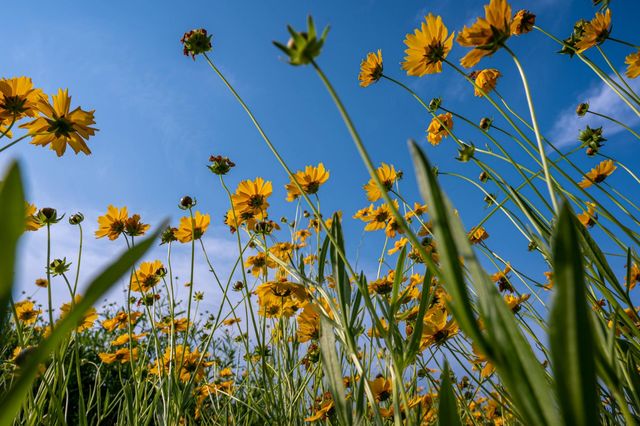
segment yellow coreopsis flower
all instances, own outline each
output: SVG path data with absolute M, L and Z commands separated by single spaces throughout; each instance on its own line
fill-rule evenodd
M 362 219 L 367 223 L 365 227 L 365 231 L 373 231 L 382 229 L 386 228 L 388 221 L 393 217 L 391 211 L 386 203 L 382 204 L 374 210 L 366 217 Z
M 487 232 L 482 226 L 471 231 L 468 235 L 469 241 L 473 244 L 477 244 L 489 238 L 489 234 Z
M 495 87 L 497 83 L 497 79 L 501 77 L 501 73 L 496 69 L 486 69 L 473 73 L 475 79 L 474 96 L 480 97 L 490 93 Z
M 491 0 L 489 4 L 484 7 L 485 11 L 485 18 L 479 17 L 471 27 L 464 27 L 457 37 L 458 44 L 467 47 L 473 47 L 473 49 L 462 58 L 460 64 L 466 68 L 474 67 L 483 57 L 491 55 L 497 51 L 511 35 L 511 26 L 512 20 L 511 11 L 511 7 L 506 0 Z
M 320 404 L 316 405 L 314 414 L 311 416 L 304 419 L 305 422 L 313 422 L 327 420 L 335 408 L 335 404 L 332 398 L 330 393 L 326 393 L 323 397 L 324 401 Z
M 312 303 L 307 303 L 297 318 L 297 338 L 300 343 L 303 343 L 310 340 L 318 339 L 320 335 L 320 310 L 318 306 Z
M 37 211 L 37 207 L 33 204 L 25 202 L 25 227 L 26 231 L 35 231 L 41 228 L 44 225 L 39 221 L 37 220 L 36 215 Z
M 294 283 L 284 280 L 272 281 L 266 282 L 258 286 L 254 292 L 258 296 L 259 314 L 268 318 L 277 317 L 291 317 L 308 302 L 309 296 L 303 285 Z
M 594 168 L 587 173 L 579 184 L 580 188 L 587 188 L 591 186 L 595 183 L 599 183 L 603 181 L 615 171 L 617 167 L 612 160 L 604 160 Z
M 267 272 L 267 268 L 274 268 L 278 265 L 273 260 L 268 257 L 265 253 L 261 252 L 253 256 L 249 256 L 245 262 L 245 267 L 250 268 L 253 275 L 257 277 Z
M 95 124 L 94 111 L 84 111 L 79 107 L 71 111 L 70 108 L 71 98 L 66 90 L 59 89 L 58 94 L 52 96 L 52 105 L 45 97 L 37 106 L 43 115 L 30 122 L 19 126 L 26 129 L 33 135 L 32 144 L 43 146 L 49 145 L 52 150 L 56 151 L 58 156 L 63 156 L 68 143 L 76 154 L 82 152 L 88 155 L 92 152 L 84 142 L 96 133 L 97 129 L 89 126 Z
M 458 325 L 453 319 L 449 321 L 447 320 L 448 314 L 446 310 L 436 305 L 427 312 L 424 318 L 423 330 L 421 338 L 420 348 L 423 350 L 432 345 L 439 345 L 451 337 L 458 333 Z
M 272 194 L 272 184 L 270 181 L 266 181 L 262 178 L 258 177 L 254 181 L 246 180 L 240 182 L 235 192 L 232 196 L 232 201 L 236 214 L 241 214 L 246 212 L 250 212 L 254 214 L 265 214 L 269 205 L 267 201 L 268 197 Z
M 519 35 L 524 34 L 530 32 L 535 24 L 536 15 L 526 10 L 520 10 L 515 14 L 511 23 L 511 35 Z
M 633 79 L 637 78 L 640 74 L 640 49 L 639 51 L 629 54 L 625 59 L 625 64 L 627 64 L 626 76 Z
M 31 78 L 25 77 L 18 77 L 7 79 L 0 79 L 0 122 L 5 121 L 9 124 L 19 120 L 24 117 L 32 117 L 37 116 L 39 103 L 46 99 L 46 95 L 40 89 L 34 88 Z
M 35 323 L 38 317 L 43 311 L 35 308 L 33 301 L 29 300 L 25 300 L 20 302 L 15 303 L 15 309 L 18 320 L 23 323 L 28 325 Z
M 380 375 L 374 380 L 369 382 L 370 387 L 376 401 L 377 402 L 383 402 L 389 399 L 392 395 L 392 384 L 390 379 L 386 379 Z
M 180 345 L 175 346 L 175 357 L 171 347 L 167 347 L 161 359 L 157 359 L 148 371 L 152 374 L 161 376 L 169 372 L 171 366 L 174 366 L 174 370 L 181 382 L 187 382 L 193 378 L 194 383 L 202 380 L 205 374 L 205 368 L 210 367 L 213 363 L 210 361 L 201 360 L 202 355 L 197 348 L 192 351 L 188 346 Z
M 91 307 L 91 308 L 87 310 L 79 321 L 76 328 L 76 332 L 81 332 L 88 329 L 92 327 L 98 316 L 97 312 L 95 308 Z M 66 317 L 75 305 L 80 302 L 81 298 L 78 294 L 74 298 L 74 303 L 69 302 L 62 305 L 60 309 L 62 313 L 61 314 L 61 318 Z
M 627 285 L 629 289 L 630 290 L 631 290 L 635 287 L 637 283 L 640 283 L 640 267 L 635 262 L 631 267 L 629 274 Z
M 194 217 L 188 216 L 180 218 L 180 223 L 178 229 L 174 234 L 178 241 L 182 243 L 186 243 L 191 241 L 200 239 L 206 231 L 210 223 L 210 214 L 202 214 L 197 210 L 193 216 Z
M 125 231 L 125 223 L 128 218 L 128 212 L 126 206 L 119 209 L 109 204 L 106 214 L 98 217 L 99 228 L 95 233 L 96 238 L 108 237 L 110 241 L 116 239 Z
M 102 323 L 103 328 L 110 332 L 111 332 L 117 329 L 124 329 L 128 327 L 129 321 L 133 326 L 142 315 L 142 313 L 134 311 L 129 316 L 125 311 L 120 311 L 112 318 L 105 319 Z
M 509 309 L 516 313 L 521 309 L 521 305 L 530 298 L 530 294 L 525 294 L 518 296 L 510 295 L 508 294 L 504 296 L 505 303 L 506 302 Z
M 296 172 L 291 181 L 284 186 L 287 191 L 287 201 L 293 201 L 298 198 L 301 194 L 293 179 L 299 184 L 303 192 L 307 194 L 315 194 L 319 190 L 320 186 L 326 182 L 329 178 L 330 174 L 324 167 L 323 163 L 319 163 L 318 166 L 306 166 L 305 170 Z
M 149 333 L 132 334 L 130 337 L 129 333 L 124 333 L 112 341 L 111 340 L 111 345 L 114 346 L 121 346 L 127 344 L 131 339 L 135 342 L 137 342 L 148 334 Z
M 579 41 L 577 42 L 575 46 L 578 52 L 583 52 L 590 48 L 600 44 L 606 40 L 610 34 L 611 30 L 611 9 L 607 9 L 605 13 L 596 13 L 594 19 L 584 25 L 582 34 Z
M 407 238 L 402 237 L 399 240 L 394 242 L 394 247 L 388 250 L 388 255 L 390 255 L 394 254 L 398 252 L 404 248 L 408 242 Z
M 388 191 L 392 189 L 395 182 L 400 178 L 400 174 L 395 169 L 393 165 L 382 163 L 381 166 L 376 169 L 376 173 L 386 191 Z M 363 188 L 365 189 L 368 201 L 374 202 L 382 197 L 382 193 L 372 177 L 367 184 Z
M 358 77 L 361 87 L 366 87 L 378 81 L 382 77 L 383 69 L 383 62 L 380 48 L 376 53 L 372 52 L 368 53 L 365 59 L 361 63 Z
M 142 262 L 137 270 L 132 274 L 130 281 L 131 290 L 137 292 L 143 293 L 148 291 L 156 285 L 167 272 L 160 260 L 155 260 L 151 262 Z
M 408 75 L 421 77 L 427 74 L 440 73 L 442 70 L 442 63 L 452 48 L 454 33 L 449 36 L 448 30 L 444 24 L 441 17 L 429 14 L 421 25 L 421 29 L 415 29 L 413 34 L 407 34 L 404 41 L 405 45 L 407 46 L 405 60 L 402 64 L 402 69 L 406 71 Z
M 114 353 L 99 353 L 98 355 L 103 363 L 108 364 L 118 362 L 124 364 L 132 360 L 137 360 L 138 356 L 139 349 L 135 346 L 131 351 L 128 347 L 119 349 Z
M 587 202 L 587 211 L 584 211 L 576 216 L 582 225 L 588 228 L 593 227 L 595 224 L 598 216 L 596 212 L 596 204 L 591 202 Z
M 436 117 L 432 118 L 427 131 L 427 139 L 432 145 L 436 146 L 440 143 L 443 138 L 450 135 L 450 131 L 453 127 L 453 121 L 451 113 L 447 112 L 447 113 L 440 114 Z

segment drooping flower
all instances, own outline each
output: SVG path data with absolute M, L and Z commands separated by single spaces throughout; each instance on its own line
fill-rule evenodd
M 591 21 L 584 24 L 582 34 L 579 41 L 575 45 L 576 49 L 581 53 L 590 48 L 600 44 L 607 39 L 611 32 L 611 9 L 607 9 L 605 13 L 596 13 L 595 17 Z
M 474 96 L 480 97 L 490 93 L 495 87 L 497 83 L 497 79 L 501 77 L 501 73 L 496 69 L 486 69 L 473 73 L 475 79 Z
M 131 277 L 130 284 L 132 291 L 144 293 L 152 289 L 161 279 L 167 272 L 162 263 L 158 259 L 151 262 L 142 262 L 138 268 Z
M 0 79 L 0 122 L 5 121 L 9 124 L 19 120 L 24 117 L 35 117 L 39 111 L 39 105 L 46 97 L 41 89 L 34 88 L 31 78 L 25 77 L 17 77 L 8 79 Z
M 15 309 L 18 320 L 23 323 L 28 325 L 35 323 L 38 317 L 43 311 L 35 308 L 33 301 L 29 300 L 25 300 L 20 302 L 15 303 Z
M 45 98 L 38 104 L 38 108 L 42 115 L 34 120 L 19 126 L 27 129 L 33 136 L 31 143 L 35 145 L 45 146 L 50 145 L 51 149 L 55 151 L 59 157 L 63 155 L 68 143 L 76 154 L 80 152 L 89 155 L 91 152 L 85 142 L 98 130 L 90 125 L 95 124 L 94 111 L 84 111 L 79 107 L 70 111 L 71 98 L 66 90 L 59 89 L 58 94 L 52 96 L 52 104 Z
M 76 332 L 81 332 L 88 329 L 92 327 L 98 316 L 97 312 L 95 308 L 91 307 L 85 312 L 84 312 L 82 317 L 79 321 L 76 328 Z M 82 296 L 76 295 L 73 303 L 69 302 L 62 305 L 60 309 L 61 311 L 61 319 L 67 316 L 75 305 L 80 302 Z
M 361 87 L 366 87 L 376 82 L 381 78 L 383 71 L 383 62 L 380 48 L 376 53 L 372 52 L 368 53 L 365 59 L 361 63 L 358 77 Z
M 443 138 L 450 135 L 450 131 L 453 127 L 453 121 L 451 113 L 447 112 L 447 113 L 440 114 L 436 117 L 432 118 L 427 131 L 427 139 L 432 145 L 436 146 L 440 143 Z
M 405 60 L 402 64 L 402 69 L 406 71 L 408 75 L 421 77 L 427 74 L 440 73 L 442 70 L 442 63 L 452 48 L 454 33 L 449 36 L 448 31 L 440 16 L 435 16 L 428 14 L 422 23 L 420 29 L 415 29 L 413 34 L 407 34 L 404 41 L 405 45 L 407 46 Z
M 388 191 L 392 189 L 395 182 L 400 178 L 401 174 L 395 170 L 394 166 L 383 163 L 376 169 L 376 173 L 386 191 Z M 364 187 L 368 201 L 374 202 L 382 197 L 382 193 L 372 177 Z
M 208 35 L 207 30 L 202 28 L 191 30 L 185 33 L 180 40 L 183 46 L 183 52 L 185 56 L 191 56 L 195 61 L 195 56 L 209 52 L 212 48 L 212 42 L 211 44 L 212 35 Z
M 462 58 L 460 63 L 463 67 L 468 68 L 475 66 L 483 57 L 491 55 L 497 51 L 511 35 L 511 25 L 512 21 L 511 12 L 511 7 L 506 0 L 491 0 L 489 4 L 484 7 L 485 11 L 485 18 L 479 17 L 471 27 L 464 27 L 457 37 L 458 44 L 467 47 L 473 47 L 473 49 Z
M 98 217 L 98 223 L 99 227 L 95 234 L 96 238 L 108 237 L 110 241 L 116 239 L 125 231 L 125 223 L 128 218 L 128 212 L 126 206 L 119 209 L 109 204 L 106 214 Z
M 210 223 L 210 214 L 202 214 L 198 211 L 196 211 L 193 217 L 189 216 L 182 217 L 177 231 L 175 232 L 175 236 L 179 242 L 184 243 L 200 239 L 206 231 Z
M 625 64 L 627 64 L 626 76 L 633 79 L 637 78 L 640 74 L 640 49 L 639 51 L 629 54 L 625 59 Z
M 284 186 L 287 191 L 287 201 L 293 201 L 301 195 L 300 191 L 295 184 L 296 181 L 300 186 L 303 192 L 307 194 L 315 194 L 319 190 L 320 186 L 326 182 L 329 178 L 329 172 L 325 169 L 323 164 L 319 162 L 318 166 L 306 166 L 304 171 L 297 171 L 289 183 Z
M 590 187 L 595 183 L 599 183 L 603 181 L 615 171 L 617 167 L 612 160 L 604 160 L 586 174 L 581 182 L 579 182 L 579 186 L 584 189 Z
M 269 205 L 267 201 L 268 197 L 272 194 L 272 183 L 261 178 L 257 177 L 254 181 L 246 180 L 240 182 L 235 192 L 232 196 L 232 203 L 237 215 L 245 213 L 253 213 L 254 215 L 265 214 Z

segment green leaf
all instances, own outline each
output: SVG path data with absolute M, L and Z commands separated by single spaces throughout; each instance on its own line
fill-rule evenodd
M 565 203 L 561 209 L 555 230 L 553 242 L 553 255 L 554 281 L 556 285 L 555 296 L 549 320 L 549 331 L 552 365 L 555 378 L 556 391 L 565 425 L 599 425 L 598 407 L 599 403 L 597 387 L 595 354 L 596 350 L 589 309 L 587 305 L 583 262 L 579 242 L 578 226 L 569 205 Z
M 10 313 L 8 307 L 11 296 L 15 267 L 17 243 L 25 228 L 25 203 L 20 170 L 19 165 L 14 161 L 9 167 L 6 176 L 0 182 L 0 250 L 0 292 L 0 334 L 4 339 L 6 325 L 9 321 Z
M 341 424 L 346 425 L 351 424 L 351 405 L 346 403 L 345 390 L 342 378 L 342 365 L 337 355 L 335 338 L 331 323 L 325 316 L 321 314 L 321 333 L 319 341 L 321 352 L 323 370 L 329 382 L 329 388 L 331 392 L 338 417 Z
M 135 263 L 147 252 L 162 230 L 166 229 L 167 223 L 163 222 L 154 233 L 124 253 L 109 266 L 97 277 L 88 286 L 84 296 L 63 319 L 56 324 L 50 336 L 41 342 L 27 358 L 25 364 L 20 370 L 20 375 L 13 385 L 5 395 L 0 403 L 0 425 L 12 424 L 14 417 L 19 410 L 29 389 L 39 369 L 39 364 L 43 363 L 49 355 L 63 340 L 66 336 L 74 330 L 86 311 L 90 309 L 120 278 L 126 274 Z
M 448 363 L 446 361 L 441 375 L 441 381 L 439 395 L 438 420 L 438 425 L 449 426 L 460 426 L 462 425 L 459 413 L 456 397 L 452 385 L 450 377 L 451 375 Z

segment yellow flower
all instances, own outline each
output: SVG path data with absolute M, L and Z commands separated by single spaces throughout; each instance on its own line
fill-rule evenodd
M 179 332 L 186 331 L 190 324 L 187 318 L 175 318 L 172 325 L 171 318 L 165 318 L 163 321 L 156 324 L 159 330 L 166 334 L 170 334 L 173 325 L 173 332 Z
M 437 146 L 443 138 L 450 135 L 450 131 L 453 127 L 452 113 L 447 112 L 447 113 L 440 114 L 436 117 L 432 118 L 427 131 L 427 139 L 433 146 Z
M 498 284 L 500 291 L 508 291 L 513 292 L 514 290 L 511 284 L 510 285 L 508 274 L 512 271 L 511 267 L 508 262 L 504 270 L 496 272 L 497 273 L 492 274 L 491 279 L 494 282 Z
M 594 226 L 596 222 L 598 216 L 596 212 L 596 205 L 591 202 L 586 202 L 588 210 L 581 213 L 577 215 L 578 220 L 586 227 L 589 228 Z
M 383 64 L 381 50 L 379 49 L 376 53 L 372 52 L 367 54 L 366 58 L 361 63 L 358 77 L 361 87 L 366 87 L 376 82 L 381 78 L 383 71 Z
M 130 339 L 130 337 L 129 333 L 124 333 L 112 341 L 111 340 L 111 345 L 114 346 L 120 346 L 124 345 L 128 343 Z M 142 333 L 140 334 L 133 334 L 132 333 L 131 338 L 134 342 L 138 342 L 141 338 L 145 337 L 148 333 Z
M 637 78 L 640 74 L 640 49 L 638 51 L 630 54 L 625 58 L 625 62 L 628 66 L 626 72 L 626 76 L 633 79 Z
M 258 297 L 258 303 L 260 307 L 259 314 L 268 318 L 279 317 L 291 317 L 308 302 L 309 296 L 303 285 L 294 283 L 284 280 L 278 281 L 269 281 L 262 284 L 257 287 L 254 292 Z
M 387 222 L 393 217 L 391 211 L 386 203 L 382 204 L 374 210 L 368 216 L 363 219 L 367 224 L 365 227 L 365 231 L 373 231 L 383 229 L 387 226 Z
M 329 178 L 329 172 L 325 169 L 323 164 L 319 162 L 318 166 L 306 166 L 305 170 L 296 172 L 291 181 L 284 186 L 287 191 L 287 201 L 293 201 L 298 198 L 301 194 L 293 179 L 299 184 L 303 192 L 307 194 L 315 194 L 319 190 L 320 186 L 326 182 Z
M 607 9 L 605 13 L 596 13 L 594 19 L 584 25 L 582 34 L 579 41 L 577 42 L 575 46 L 578 52 L 583 52 L 592 47 L 600 44 L 606 40 L 610 34 L 611 30 L 611 9 Z
M 383 376 L 379 375 L 373 381 L 369 381 L 370 387 L 376 401 L 377 402 L 383 402 L 389 399 L 392 395 L 392 384 L 390 379 L 385 379 Z
M 96 309 L 92 307 L 85 312 L 82 317 L 79 321 L 77 325 L 76 331 L 81 332 L 88 329 L 92 327 L 98 316 Z M 81 297 L 77 294 L 74 298 L 74 302 L 64 303 L 60 309 L 62 313 L 60 318 L 63 318 L 67 316 L 75 304 L 80 303 Z
M 111 332 L 117 329 L 124 329 L 128 327 L 128 322 L 130 322 L 133 326 L 142 315 L 142 312 L 131 312 L 131 315 L 129 315 L 123 311 L 119 311 L 113 318 L 105 319 L 102 323 L 103 328 L 110 332 Z
M 166 273 L 166 270 L 163 265 L 158 259 L 152 262 L 142 262 L 138 268 L 131 277 L 130 282 L 131 290 L 137 292 L 143 293 L 148 291 L 156 285 Z
M 250 212 L 254 214 L 265 214 L 267 209 L 270 206 L 266 199 L 272 194 L 272 183 L 259 177 L 254 180 L 255 181 L 247 180 L 240 182 L 235 192 L 232 196 L 232 201 L 236 214 L 241 214 L 246 212 Z
M 497 80 L 502 74 L 496 69 L 485 69 L 480 71 L 472 73 L 475 78 L 475 85 L 478 87 L 474 87 L 474 95 L 478 97 L 484 96 L 484 94 L 489 94 L 496 87 Z
M 20 302 L 15 303 L 15 309 L 18 320 L 25 324 L 31 324 L 35 323 L 38 317 L 42 312 L 42 310 L 34 308 L 34 303 L 29 300 L 25 300 Z
M 468 234 L 469 240 L 472 244 L 477 244 L 489 238 L 489 234 L 487 232 L 483 227 L 478 227 L 480 228 L 475 228 Z
M 0 122 L 6 120 L 10 125 L 12 121 L 17 121 L 24 117 L 34 117 L 39 111 L 38 107 L 39 103 L 46 99 L 46 95 L 39 89 L 34 88 L 31 78 L 25 77 L 18 77 L 9 79 L 0 79 Z
M 139 214 L 135 214 L 132 216 L 127 218 L 124 223 L 124 231 L 127 235 L 132 236 L 139 236 L 144 235 L 146 231 L 150 228 L 150 225 L 142 223 L 140 220 L 141 219 Z
M 64 153 L 68 143 L 76 154 L 81 151 L 87 155 L 91 153 L 85 141 L 98 130 L 90 126 L 95 124 L 94 111 L 84 111 L 79 107 L 70 112 L 70 104 L 71 98 L 66 90 L 59 89 L 57 95 L 52 95 L 53 106 L 44 97 L 37 107 L 43 115 L 30 122 L 19 126 L 27 129 L 33 135 L 32 144 L 43 146 L 49 145 L 61 157 Z
M 420 346 L 421 350 L 423 350 L 432 345 L 438 345 L 458 333 L 458 326 L 454 320 L 447 321 L 447 310 L 435 305 L 425 314 Z
M 524 34 L 530 32 L 535 24 L 536 15 L 526 10 L 519 10 L 514 16 L 510 27 L 512 35 L 519 35 Z
M 125 231 L 125 223 L 128 218 L 128 212 L 126 206 L 119 209 L 109 204 L 106 214 L 98 217 L 98 222 L 99 228 L 95 233 L 96 238 L 108 237 L 110 241 L 117 239 L 121 233 Z
M 37 207 L 33 204 L 25 202 L 25 229 L 28 231 L 35 231 L 41 228 L 44 225 L 39 221 L 37 220 L 36 215 L 37 211 Z
M 128 362 L 132 359 L 137 361 L 139 348 L 135 347 L 131 350 L 128 347 L 119 349 L 114 353 L 99 353 L 98 355 L 103 363 L 108 364 L 112 363 L 117 362 L 124 364 Z
M 210 223 L 210 215 L 208 214 L 203 215 L 197 210 L 193 216 L 193 218 L 188 216 L 180 218 L 180 223 L 178 229 L 174 234 L 178 241 L 182 243 L 186 243 L 191 241 L 200 239 L 207 229 Z
M 205 375 L 205 368 L 210 367 L 213 363 L 210 361 L 205 361 L 200 359 L 204 355 L 199 352 L 198 347 L 192 351 L 188 346 L 180 345 L 176 345 L 174 354 L 171 347 L 167 347 L 163 355 L 162 359 L 157 359 L 149 370 L 151 374 L 158 375 L 162 375 L 169 372 L 170 367 L 174 367 L 173 371 L 177 374 L 180 381 L 187 382 L 193 378 L 193 382 L 197 382 L 203 379 Z
M 381 166 L 376 169 L 376 173 L 386 191 L 388 191 L 392 189 L 395 182 L 400 178 L 400 174 L 395 169 L 393 165 L 382 163 Z M 382 193 L 372 177 L 367 184 L 363 187 L 365 190 L 369 201 L 374 202 L 382 197 Z
M 521 309 L 521 305 L 530 298 L 530 294 L 524 294 L 520 296 L 514 296 L 508 294 L 504 296 L 505 303 L 506 302 L 509 309 L 516 313 Z
M 388 255 L 390 255 L 394 254 L 398 252 L 404 248 L 408 242 L 407 238 L 402 237 L 397 241 L 395 241 L 394 246 L 394 247 L 388 250 Z
M 637 283 L 640 283 L 640 268 L 638 264 L 634 263 L 631 268 L 629 272 L 629 279 L 627 285 L 629 289 L 630 290 L 631 290 L 635 287 Z
M 405 45 L 407 46 L 405 60 L 401 65 L 403 70 L 407 71 L 408 75 L 421 77 L 427 74 L 440 73 L 442 70 L 442 61 L 446 58 L 452 47 L 454 35 L 454 32 L 448 37 L 448 30 L 444 24 L 441 17 L 429 14 L 421 25 L 421 29 L 415 29 L 413 34 L 407 34 L 404 41 Z
M 318 306 L 312 303 L 309 303 L 304 306 L 303 310 L 297 318 L 297 336 L 298 342 L 303 343 L 312 340 L 318 339 L 320 335 L 320 310 Z
M 335 405 L 330 393 L 325 393 L 323 397 L 323 401 L 321 403 L 317 403 L 314 415 L 311 416 L 304 419 L 305 422 L 310 422 L 323 421 L 329 418 L 329 417 L 334 411 Z
M 253 256 L 249 256 L 245 262 L 245 267 L 250 268 L 253 275 L 257 277 L 267 272 L 267 268 L 275 268 L 277 265 L 272 259 L 268 258 L 265 254 L 261 252 Z
M 474 48 L 461 59 L 461 65 L 467 68 L 475 66 L 483 57 L 491 55 L 497 51 L 511 35 L 511 7 L 506 0 L 491 0 L 489 4 L 484 7 L 485 11 L 485 18 L 478 17 L 474 24 L 470 27 L 465 26 L 456 39 L 460 45 Z
M 603 181 L 617 169 L 617 168 L 612 160 L 604 160 L 586 174 L 583 179 L 579 184 L 582 189 L 587 188 L 591 186 L 595 183 L 599 183 Z

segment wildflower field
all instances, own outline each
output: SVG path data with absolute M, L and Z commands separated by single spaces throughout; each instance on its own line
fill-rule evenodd
M 106 204 L 96 216 L 43 204 L 29 195 L 34 184 L 26 172 L 32 150 L 47 151 L 49 161 L 100 159 L 92 150 L 97 135 L 121 131 L 101 126 L 100 111 L 75 102 L 73 85 L 47 94 L 31 76 L 0 75 L 0 283 L 0 425 L 366 425 L 611 425 L 640 424 L 640 303 L 634 289 L 640 282 L 640 182 L 633 145 L 640 143 L 640 39 L 623 39 L 638 7 L 632 1 L 584 0 L 591 14 L 576 22 L 560 17 L 566 31 L 557 35 L 536 18 L 535 1 L 521 11 L 505 0 L 476 3 L 466 24 L 454 29 L 447 15 L 421 11 L 416 27 L 406 27 L 401 64 L 384 60 L 388 52 L 371 45 L 349 77 L 360 93 L 382 90 L 419 114 L 423 134 L 405 133 L 405 141 L 367 140 L 359 130 L 387 126 L 349 109 L 322 54 L 333 44 L 347 43 L 310 15 L 301 27 L 290 25 L 273 35 L 272 59 L 305 75 L 307 87 L 321 87 L 323 98 L 310 114 L 339 129 L 343 145 L 306 164 L 282 153 L 283 142 L 269 134 L 279 126 L 305 128 L 305 122 L 274 115 L 262 118 L 243 95 L 244 84 L 216 54 L 217 45 L 235 44 L 212 28 L 194 28 L 174 38 L 175 55 L 205 73 L 201 89 L 233 101 L 243 127 L 260 138 L 260 148 L 246 144 L 241 149 L 270 153 L 244 165 L 216 146 L 178 173 L 189 175 L 196 166 L 208 171 L 206 184 L 189 187 L 157 221 L 140 214 L 144 205 Z M 575 99 L 567 120 L 580 119 L 579 132 L 561 123 L 552 132 L 538 117 L 560 108 L 552 94 L 536 94 L 540 74 L 528 72 L 526 62 L 536 55 L 570 63 L 572 75 L 552 77 L 592 81 L 603 89 L 588 98 Z M 431 94 L 420 82 L 448 73 L 475 103 L 466 109 L 451 85 Z M 362 159 L 348 168 L 368 171 L 362 182 L 332 168 L 351 149 Z M 407 153 L 413 166 L 401 168 L 378 153 L 384 143 Z M 174 164 L 157 167 L 139 158 L 135 174 L 158 177 Z M 333 208 L 349 189 L 356 188 L 359 209 Z M 99 243 L 104 269 L 86 267 L 88 250 Z M 276 176 L 256 176 L 253 168 L 270 161 Z M 215 209 L 208 211 L 199 200 L 208 192 L 216 192 Z M 221 249 L 210 236 L 217 229 L 223 229 L 227 244 Z M 73 254 L 60 251 L 60 235 L 73 240 Z M 236 55 L 251 55 L 256 46 L 237 46 Z M 526 47 L 538 38 L 549 51 Z M 73 191 L 90 193 L 79 177 Z M 35 235 L 40 238 L 21 251 L 21 242 Z M 458 156 L 441 155 L 454 146 Z M 453 179 L 456 191 L 444 189 Z M 561 137 L 571 131 L 569 145 Z

